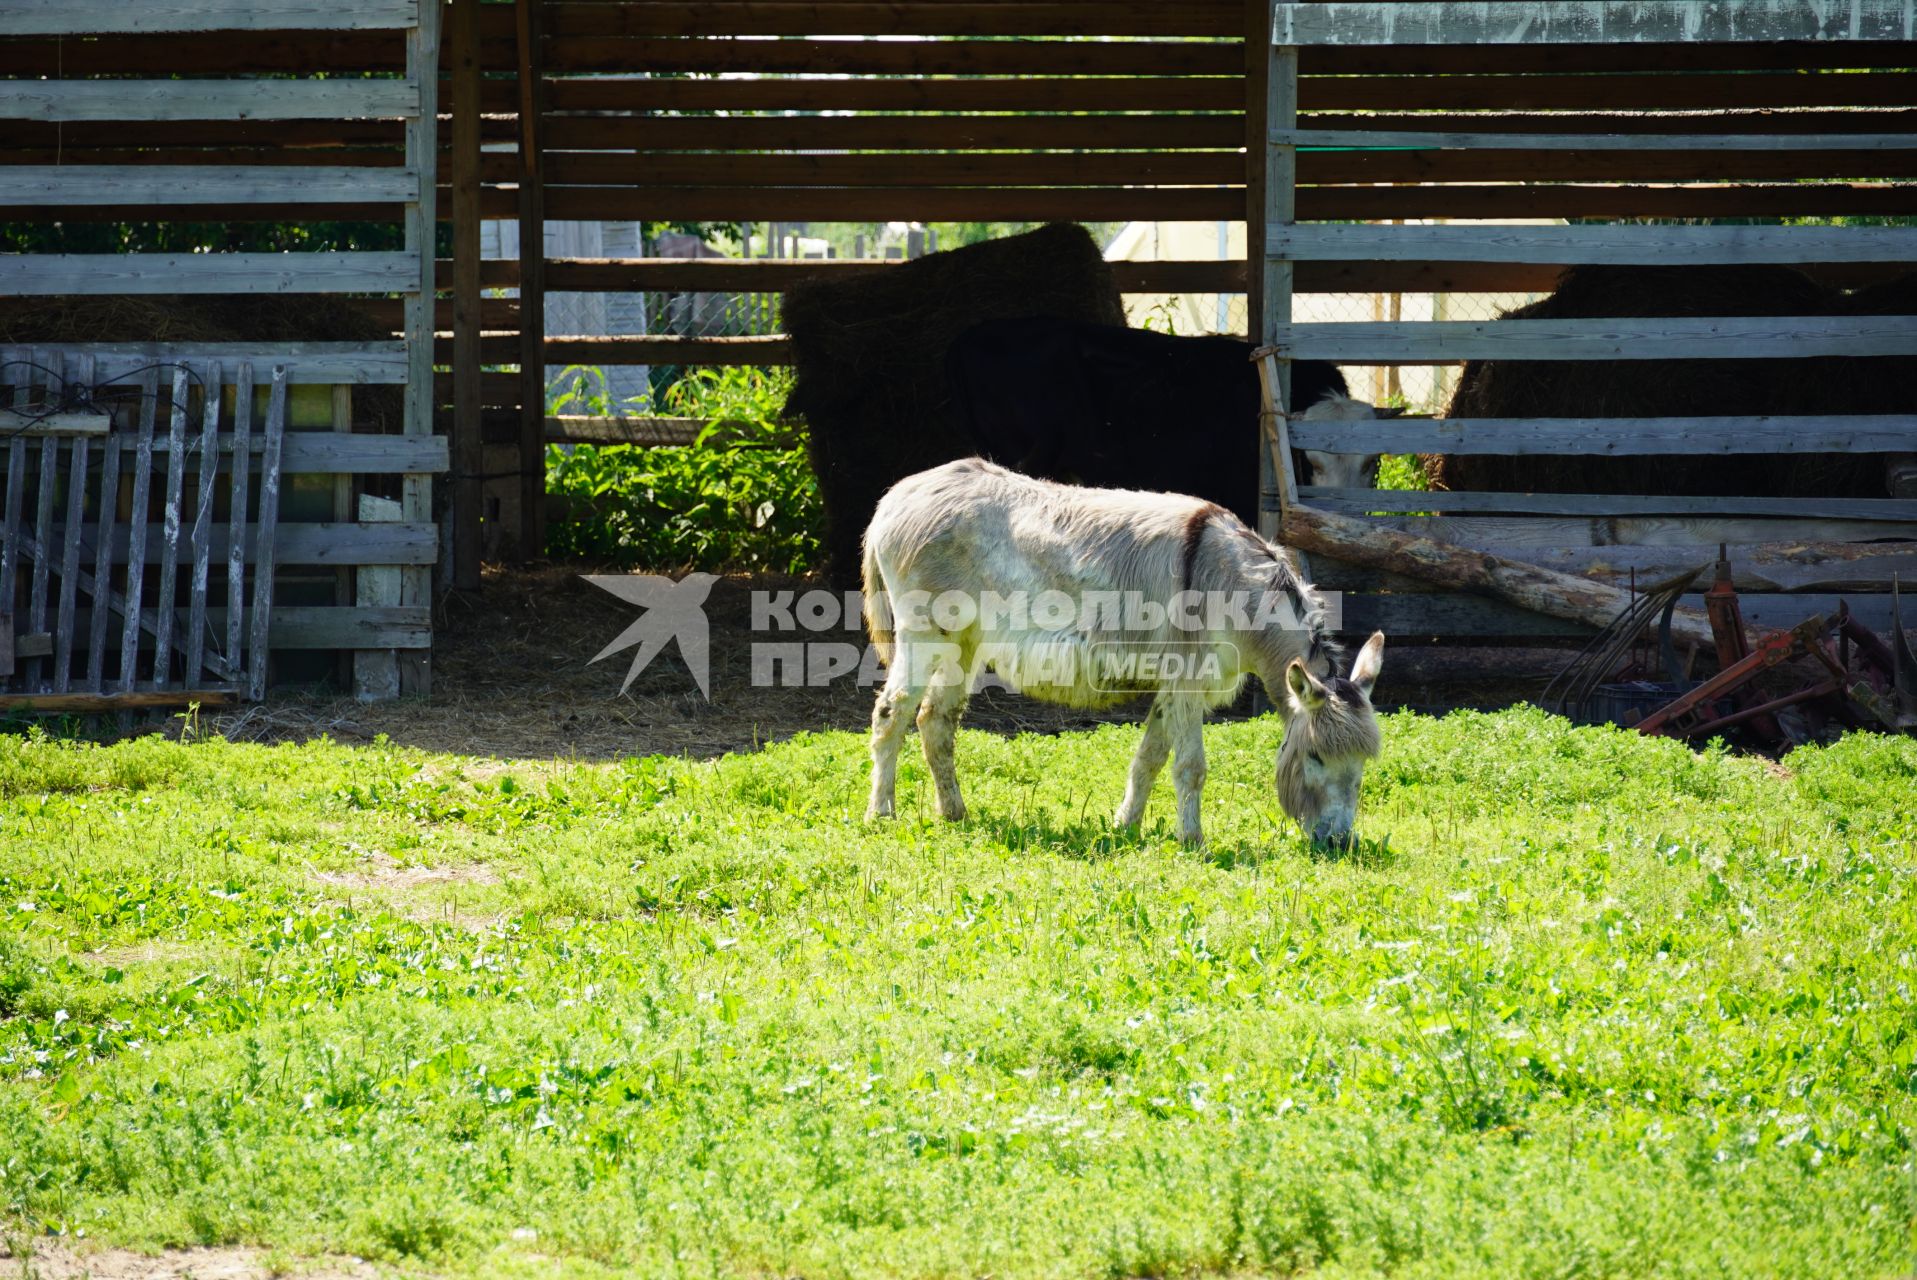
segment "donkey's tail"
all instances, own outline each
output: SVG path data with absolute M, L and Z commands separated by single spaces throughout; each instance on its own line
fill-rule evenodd
M 884 584 L 874 547 L 869 539 L 862 542 L 862 563 L 861 608 L 866 629 L 881 661 L 889 667 L 893 659 L 894 636 L 890 607 L 884 592 Z

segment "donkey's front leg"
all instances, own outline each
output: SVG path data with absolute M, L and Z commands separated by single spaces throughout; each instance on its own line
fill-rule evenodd
M 1204 709 L 1195 698 L 1167 696 L 1161 698 L 1166 711 L 1166 729 L 1175 758 L 1172 772 L 1177 809 L 1177 824 L 1180 840 L 1189 847 L 1198 848 L 1204 845 L 1201 822 L 1201 798 L 1207 769 L 1202 736 Z
M 1141 821 L 1151 790 L 1170 753 L 1170 741 L 1166 731 L 1164 699 L 1154 701 L 1146 719 L 1143 734 L 1131 763 L 1125 794 L 1115 815 L 1114 824 L 1120 827 L 1134 827 Z

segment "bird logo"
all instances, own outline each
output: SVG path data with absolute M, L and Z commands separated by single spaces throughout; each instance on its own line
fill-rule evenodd
M 718 575 L 694 572 L 677 581 L 657 575 L 582 575 L 586 581 L 646 611 L 591 659 L 589 665 L 626 648 L 638 646 L 619 692 L 623 695 L 655 656 L 671 641 L 677 640 L 682 657 L 702 694 L 710 703 L 709 674 L 709 623 L 703 606 Z

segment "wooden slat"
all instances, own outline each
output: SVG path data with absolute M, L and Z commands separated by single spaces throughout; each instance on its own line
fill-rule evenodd
M 551 31 L 558 36 L 824 36 L 1241 36 L 1241 7 L 1230 0 L 1180 0 L 1175 5 L 1141 0 L 1107 3 L 778 3 L 697 1 L 624 5 L 569 3 L 552 4 Z
M 235 379 L 235 420 L 230 439 L 231 477 L 229 484 L 229 517 L 225 532 L 227 536 L 227 607 L 224 655 L 230 672 L 237 673 L 242 670 L 244 636 L 242 623 L 245 602 L 244 571 L 252 450 L 253 368 L 250 362 L 242 362 L 237 369 Z M 101 554 L 104 558 L 109 552 L 103 541 Z
M 39 442 L 39 480 L 34 527 L 35 551 L 32 555 L 32 571 L 30 577 L 26 629 L 30 634 L 49 631 L 49 596 L 53 553 L 53 519 L 58 478 L 59 440 L 44 439 Z M 25 680 L 28 688 L 39 688 L 43 678 L 44 664 L 40 657 L 31 657 L 25 665 Z
M 1781 518 L 1652 516 L 1583 517 L 1437 515 L 1377 517 L 1381 526 L 1467 547 L 1579 548 L 1644 546 L 1713 549 L 1719 544 L 1761 543 L 1784 545 L 1842 541 L 1910 540 L 1909 524 L 1892 521 Z
M 977 150 L 1032 149 L 1169 150 L 1214 149 L 1237 150 L 1243 146 L 1243 118 L 1235 114 L 1185 115 L 1155 114 L 1056 115 L 948 115 L 616 117 L 556 116 L 545 123 L 551 150 L 696 151 Z
M 8 439 L 8 460 L 4 515 L 0 520 L 0 614 L 11 616 L 14 610 L 24 511 L 26 464 L 26 441 L 16 434 Z M 32 391 L 36 378 L 32 368 L 33 352 L 22 349 L 0 350 L 0 370 L 13 387 L 13 408 L 24 411 L 32 403 Z M 10 671 L 12 660 L 10 654 L 6 666 Z
M 1291 425 L 1293 447 L 1331 452 L 1629 456 L 1817 452 L 1856 453 L 1917 451 L 1917 415 L 1788 416 L 1755 417 L 1488 419 L 1395 419 L 1341 423 L 1294 420 Z
M 316 252 L 306 253 L 108 254 L 38 254 L 0 255 L 0 293 L 15 295 L 130 294 L 351 293 L 395 292 L 417 287 L 417 267 L 407 254 L 396 252 Z
M 1275 6 L 1273 41 L 1279 45 L 1504 45 L 1771 43 L 1791 41 L 1906 41 L 1917 39 L 1917 13 L 1906 0 L 1833 0 L 1815 5 L 1788 3 L 1721 4 L 1706 0 L 1452 0 L 1446 3 L 1338 2 Z
M 1917 72 L 1832 73 L 1778 72 L 1577 75 L 1305 76 L 1299 90 L 1305 110 L 1488 110 L 1511 111 L 1597 109 L 1699 109 L 1846 106 L 1904 106 L 1917 101 Z
M 1397 491 L 1321 486 L 1300 486 L 1300 500 L 1335 512 L 1362 514 L 1374 511 L 1412 511 L 1604 516 L 1671 515 L 1714 516 L 1776 516 L 1840 520 L 1917 521 L 1917 500 L 1821 497 L 1704 497 L 1681 495 L 1640 495 L 1425 491 Z
M 1795 152 L 1840 149 L 1851 151 L 1902 151 L 1917 148 L 1917 136 L 1909 133 L 1667 133 L 1456 132 L 1313 129 L 1300 128 L 1273 134 L 1273 143 L 1304 148 L 1358 148 L 1386 150 L 1505 150 L 1544 151 L 1565 150 L 1638 152 L 1654 150 Z
M 185 690 L 137 691 L 130 693 L 73 692 L 41 694 L 0 694 L 0 712 L 48 715 L 88 715 L 116 711 L 186 706 L 225 706 L 234 699 L 230 690 Z
M 121 693 L 131 692 L 135 683 L 142 608 L 154 431 L 159 395 L 158 365 L 150 365 L 141 375 L 141 400 L 134 456 L 130 514 L 130 534 L 118 685 Z M 104 380 L 113 376 L 109 361 L 102 358 L 99 374 Z
M 1734 585 L 1740 593 L 1888 591 L 1894 577 L 1908 582 L 1917 577 L 1917 542 L 1870 543 L 1798 542 L 1741 543 L 1728 546 Z M 1532 563 L 1555 571 L 1583 575 L 1618 586 L 1629 586 L 1633 572 L 1639 585 L 1654 583 L 1715 560 L 1716 546 L 1658 547 L 1626 546 L 1580 547 L 1507 546 L 1495 544 L 1472 548 Z M 1313 561 L 1320 571 L 1313 584 L 1336 590 L 1367 589 L 1355 571 L 1320 556 Z
M 1639 150 L 1614 151 L 1595 148 L 1451 151 L 1407 148 L 1392 150 L 1315 150 L 1299 152 L 1300 181 L 1307 184 L 1442 182 L 1511 182 L 1793 181 L 1811 179 L 1885 179 L 1917 177 L 1917 154 L 1904 150 L 1882 151 L 1836 148 L 1808 151 L 1697 151 L 1658 146 Z
M 1267 237 L 1267 253 L 1292 260 L 1367 260 L 1460 261 L 1570 265 L 1640 265 L 1880 263 L 1917 263 L 1917 229 L 1877 227 L 1647 226 L 1418 226 L 1343 226 L 1274 227 Z
M 1766 185 L 1701 184 L 1680 186 L 1579 184 L 1504 187 L 1495 186 L 1306 187 L 1299 192 L 1299 215 L 1306 220 L 1379 220 L 1395 218 L 1728 218 L 1862 215 L 1869 216 L 1906 216 L 1917 213 L 1917 184 L 1790 183 Z
M 405 82 L 377 80 L 249 80 L 227 81 L 175 80 L 137 81 L 38 80 L 34 81 L 0 81 L 0 119 L 58 121 L 309 120 L 400 118 L 418 114 L 418 94 Z
M 792 188 L 559 188 L 546 192 L 546 214 L 553 219 L 596 220 L 653 219 L 688 220 L 723 219 L 816 221 L 877 220 L 1118 220 L 1141 219 L 1216 221 L 1242 216 L 1242 191 L 1230 186 L 1211 189 L 1114 187 L 1067 189 L 922 188 L 816 189 Z
M 545 548 L 545 478 L 544 447 L 546 318 L 545 227 L 550 212 L 547 187 L 550 172 L 544 149 L 543 115 L 550 106 L 548 79 L 552 51 L 545 39 L 544 10 L 537 2 L 516 6 L 516 62 L 519 83 L 518 192 L 517 205 L 521 290 L 524 306 L 516 355 L 519 366 L 518 483 L 519 528 L 512 551 L 521 562 L 541 557 Z
M 1209 111 L 1242 112 L 1242 77 L 1060 77 L 1056 78 L 880 79 L 794 79 L 636 80 L 554 79 L 549 84 L 551 112 L 682 111 Z M 487 101 L 487 110 L 509 110 L 502 97 Z
M 1306 75 L 1346 75 L 1565 74 L 1663 71 L 1691 73 L 1758 70 L 1809 71 L 1826 68 L 1889 68 L 1905 70 L 1917 65 L 1917 45 L 1905 41 L 1764 42 L 1664 44 L 1614 43 L 1575 45 L 1508 44 L 1441 46 L 1397 45 L 1314 46 L 1300 49 L 1301 64 Z
M 1347 364 L 1446 363 L 1475 359 L 1635 359 L 1867 357 L 1917 354 L 1917 317 L 1809 317 L 1689 318 L 1573 320 L 1505 320 L 1486 322 L 1327 323 L 1280 326 L 1274 333 L 1274 344 L 1292 358 L 1333 360 Z
M 198 682 L 204 665 L 206 622 L 212 550 L 213 510 L 217 468 L 206 463 L 219 456 L 218 430 L 223 388 L 222 368 L 218 362 L 211 362 L 206 369 L 201 431 L 198 448 L 199 482 L 190 541 L 192 564 L 189 585 L 189 620 L 187 626 L 184 680 L 190 686 Z
M 757 365 L 790 363 L 790 340 L 782 336 L 715 337 L 642 336 L 632 337 L 605 337 L 580 335 L 547 338 L 544 348 L 546 364 L 618 365 L 643 364 Z M 544 416 L 541 412 L 542 448 Z
M 844 278 L 902 266 L 903 259 L 816 259 L 548 258 L 545 267 L 547 292 L 711 292 L 750 293 L 781 292 L 803 281 Z M 1245 270 L 1242 261 L 1178 261 L 1109 263 L 1114 278 L 1121 292 L 1238 292 L 1244 289 Z
M 1143 152 L 887 154 L 873 153 L 824 155 L 790 154 L 755 156 L 748 162 L 730 155 L 659 153 L 639 155 L 575 152 L 547 153 L 544 172 L 548 185 L 701 186 L 955 187 L 972 186 L 1063 186 L 1113 184 L 1233 184 L 1242 182 L 1242 158 L 1235 152 Z
M 81 537 L 88 481 L 91 442 L 82 436 L 72 441 L 69 466 L 67 471 L 68 503 L 62 536 L 63 552 L 58 610 L 54 628 L 54 667 L 53 686 L 56 692 L 66 692 L 71 685 L 75 614 L 80 568 Z
M 1708 139 L 1728 135 L 1831 135 L 1846 142 L 1858 135 L 1909 134 L 1917 125 L 1917 111 L 1868 109 L 1775 111 L 1741 109 L 1653 113 L 1637 108 L 1581 112 L 1533 112 L 1502 109 L 1482 112 L 1444 113 L 1413 112 L 1393 114 L 1370 111 L 1313 114 L 1300 117 L 1299 128 L 1324 133 L 1362 145 L 1372 145 L 1371 135 L 1418 133 L 1448 135 L 1482 133 L 1502 135 L 1558 135 L 1656 138 L 1659 145 L 1680 145 L 1672 140 L 1687 135 Z M 1719 81 L 1724 102 L 1740 102 L 1737 76 Z M 1708 150 L 1711 143 L 1682 143 Z
M 413 26 L 418 20 L 418 0 L 141 0 L 134 5 L 115 0 L 0 0 L 0 32 L 16 36 L 119 34 L 178 32 L 395 29 Z
M 443 6 L 436 2 L 422 11 L 420 24 L 406 35 L 407 78 L 421 87 L 422 117 L 407 124 L 407 160 L 428 176 L 416 200 L 404 213 L 405 249 L 420 262 L 420 290 L 407 300 L 406 321 L 409 367 L 403 428 L 407 436 L 431 437 L 435 429 L 436 402 L 432 327 L 434 263 L 438 193 L 433 177 L 437 160 L 437 118 Z M 432 475 L 417 472 L 403 475 L 400 486 L 401 516 L 407 522 L 422 523 L 434 521 Z M 425 696 L 431 693 L 430 651 L 397 655 L 401 693 Z M 433 599 L 433 573 L 427 568 L 411 566 L 400 569 L 402 606 L 430 606 Z M 529 309 L 544 309 L 536 291 L 528 295 Z M 538 84 L 534 84 L 533 106 L 539 106 Z M 519 8 L 516 4 L 513 22 L 516 35 Z
M 116 434 L 106 438 L 102 454 L 99 511 L 94 537 L 95 549 L 92 594 L 95 604 L 88 628 L 89 635 L 86 688 L 97 691 L 104 688 L 108 623 L 112 613 L 105 601 L 113 594 L 111 573 L 114 562 L 108 545 L 116 526 L 122 443 L 122 435 Z
M 419 174 L 411 168 L 381 167 L 241 165 L 231 166 L 195 165 L 136 166 L 126 165 L 0 165 L 0 206 L 97 205 L 158 205 L 203 206 L 285 201 L 289 191 L 299 191 L 302 200 L 313 204 L 405 201 L 418 193 Z
M 453 328 L 454 411 L 451 430 L 453 449 L 460 461 L 453 489 L 452 581 L 456 589 L 471 590 L 480 586 L 483 448 L 480 381 L 481 281 L 480 154 L 478 0 L 452 0 L 446 34 L 452 61 L 451 87 L 453 130 L 450 165 L 454 241 L 453 278 Z
M 286 425 L 288 376 L 285 367 L 274 367 L 262 448 L 262 466 L 259 512 L 256 525 L 255 580 L 251 617 L 247 687 L 249 697 L 256 701 L 263 697 L 267 678 L 269 626 L 273 611 L 275 544 L 280 496 L 281 458 Z
M 274 558 L 277 566 L 353 567 L 363 565 L 431 565 L 436 557 L 437 537 L 435 525 L 398 522 L 369 525 L 329 521 L 320 523 L 279 523 L 274 541 Z M 208 528 L 209 561 L 225 559 L 230 570 L 235 549 L 239 552 L 242 570 L 257 554 L 257 540 L 247 538 L 244 525 L 237 535 L 223 521 Z M 130 534 L 122 524 L 102 535 L 96 525 L 88 524 L 82 531 L 83 540 L 97 551 L 104 546 L 108 565 L 125 562 Z M 162 536 L 162 525 L 149 525 L 148 539 Z M 299 433 L 291 431 L 286 438 L 296 438 Z
M 283 605 L 274 608 L 266 638 L 270 649 L 305 650 L 349 650 L 375 648 L 430 649 L 432 637 L 431 608 L 423 606 L 400 606 L 381 608 Z M 225 609 L 209 610 L 209 621 L 216 629 L 227 625 Z M 91 622 L 91 611 L 83 611 L 82 622 Z M 136 688 L 150 688 L 150 682 L 141 682 Z
M 545 64 L 553 74 L 588 72 L 708 73 L 900 75 L 1065 76 L 1241 76 L 1243 52 L 1234 42 L 1160 41 L 987 40 L 921 41 L 666 39 L 611 37 L 550 37 L 544 43 Z
M 154 652 L 153 682 L 157 688 L 165 688 L 170 681 L 174 631 L 177 619 L 176 599 L 178 558 L 182 531 L 182 511 L 186 429 L 189 404 L 190 378 L 199 381 L 183 363 L 175 369 L 169 420 L 166 485 L 163 497 L 163 521 L 160 548 L 158 593 L 155 602 L 159 623 Z
M 225 363 L 289 364 L 288 379 L 292 385 L 335 384 L 396 384 L 405 382 L 404 345 L 398 342 L 349 343 L 345 342 L 238 343 L 152 342 L 146 343 L 48 344 L 42 349 L 56 355 L 97 355 L 99 377 L 103 382 L 124 378 L 158 365 L 169 365 L 185 360 L 219 360 Z
M 1572 622 L 1543 616 L 1497 600 L 1458 594 L 1343 594 L 1339 632 L 1355 636 L 1379 629 L 1387 630 L 1395 643 L 1415 643 L 1426 637 L 1464 637 L 1527 640 L 1589 637 L 1594 629 Z M 1816 615 L 1831 616 L 1841 601 L 1835 596 L 1814 593 L 1755 595 L 1740 601 L 1746 625 L 1759 629 L 1783 630 Z M 1873 629 L 1887 630 L 1890 612 L 1888 595 L 1847 597 L 1854 616 Z

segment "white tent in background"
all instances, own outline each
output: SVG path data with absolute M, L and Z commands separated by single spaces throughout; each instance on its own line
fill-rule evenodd
M 1295 296 L 1292 317 L 1298 323 L 1393 320 L 1486 320 L 1535 298 L 1533 294 L 1426 293 L 1313 294 Z M 1105 260 L 1135 262 L 1244 260 L 1245 222 L 1133 221 L 1123 227 L 1105 250 Z M 1128 324 L 1185 335 L 1214 334 L 1244 335 L 1247 331 L 1245 294 L 1126 294 L 1124 301 Z M 1377 402 L 1400 396 L 1419 409 L 1437 409 L 1448 396 L 1454 367 L 1349 368 L 1345 371 L 1354 395 Z M 1554 225 L 1562 220 L 1497 220 L 1496 225 Z

